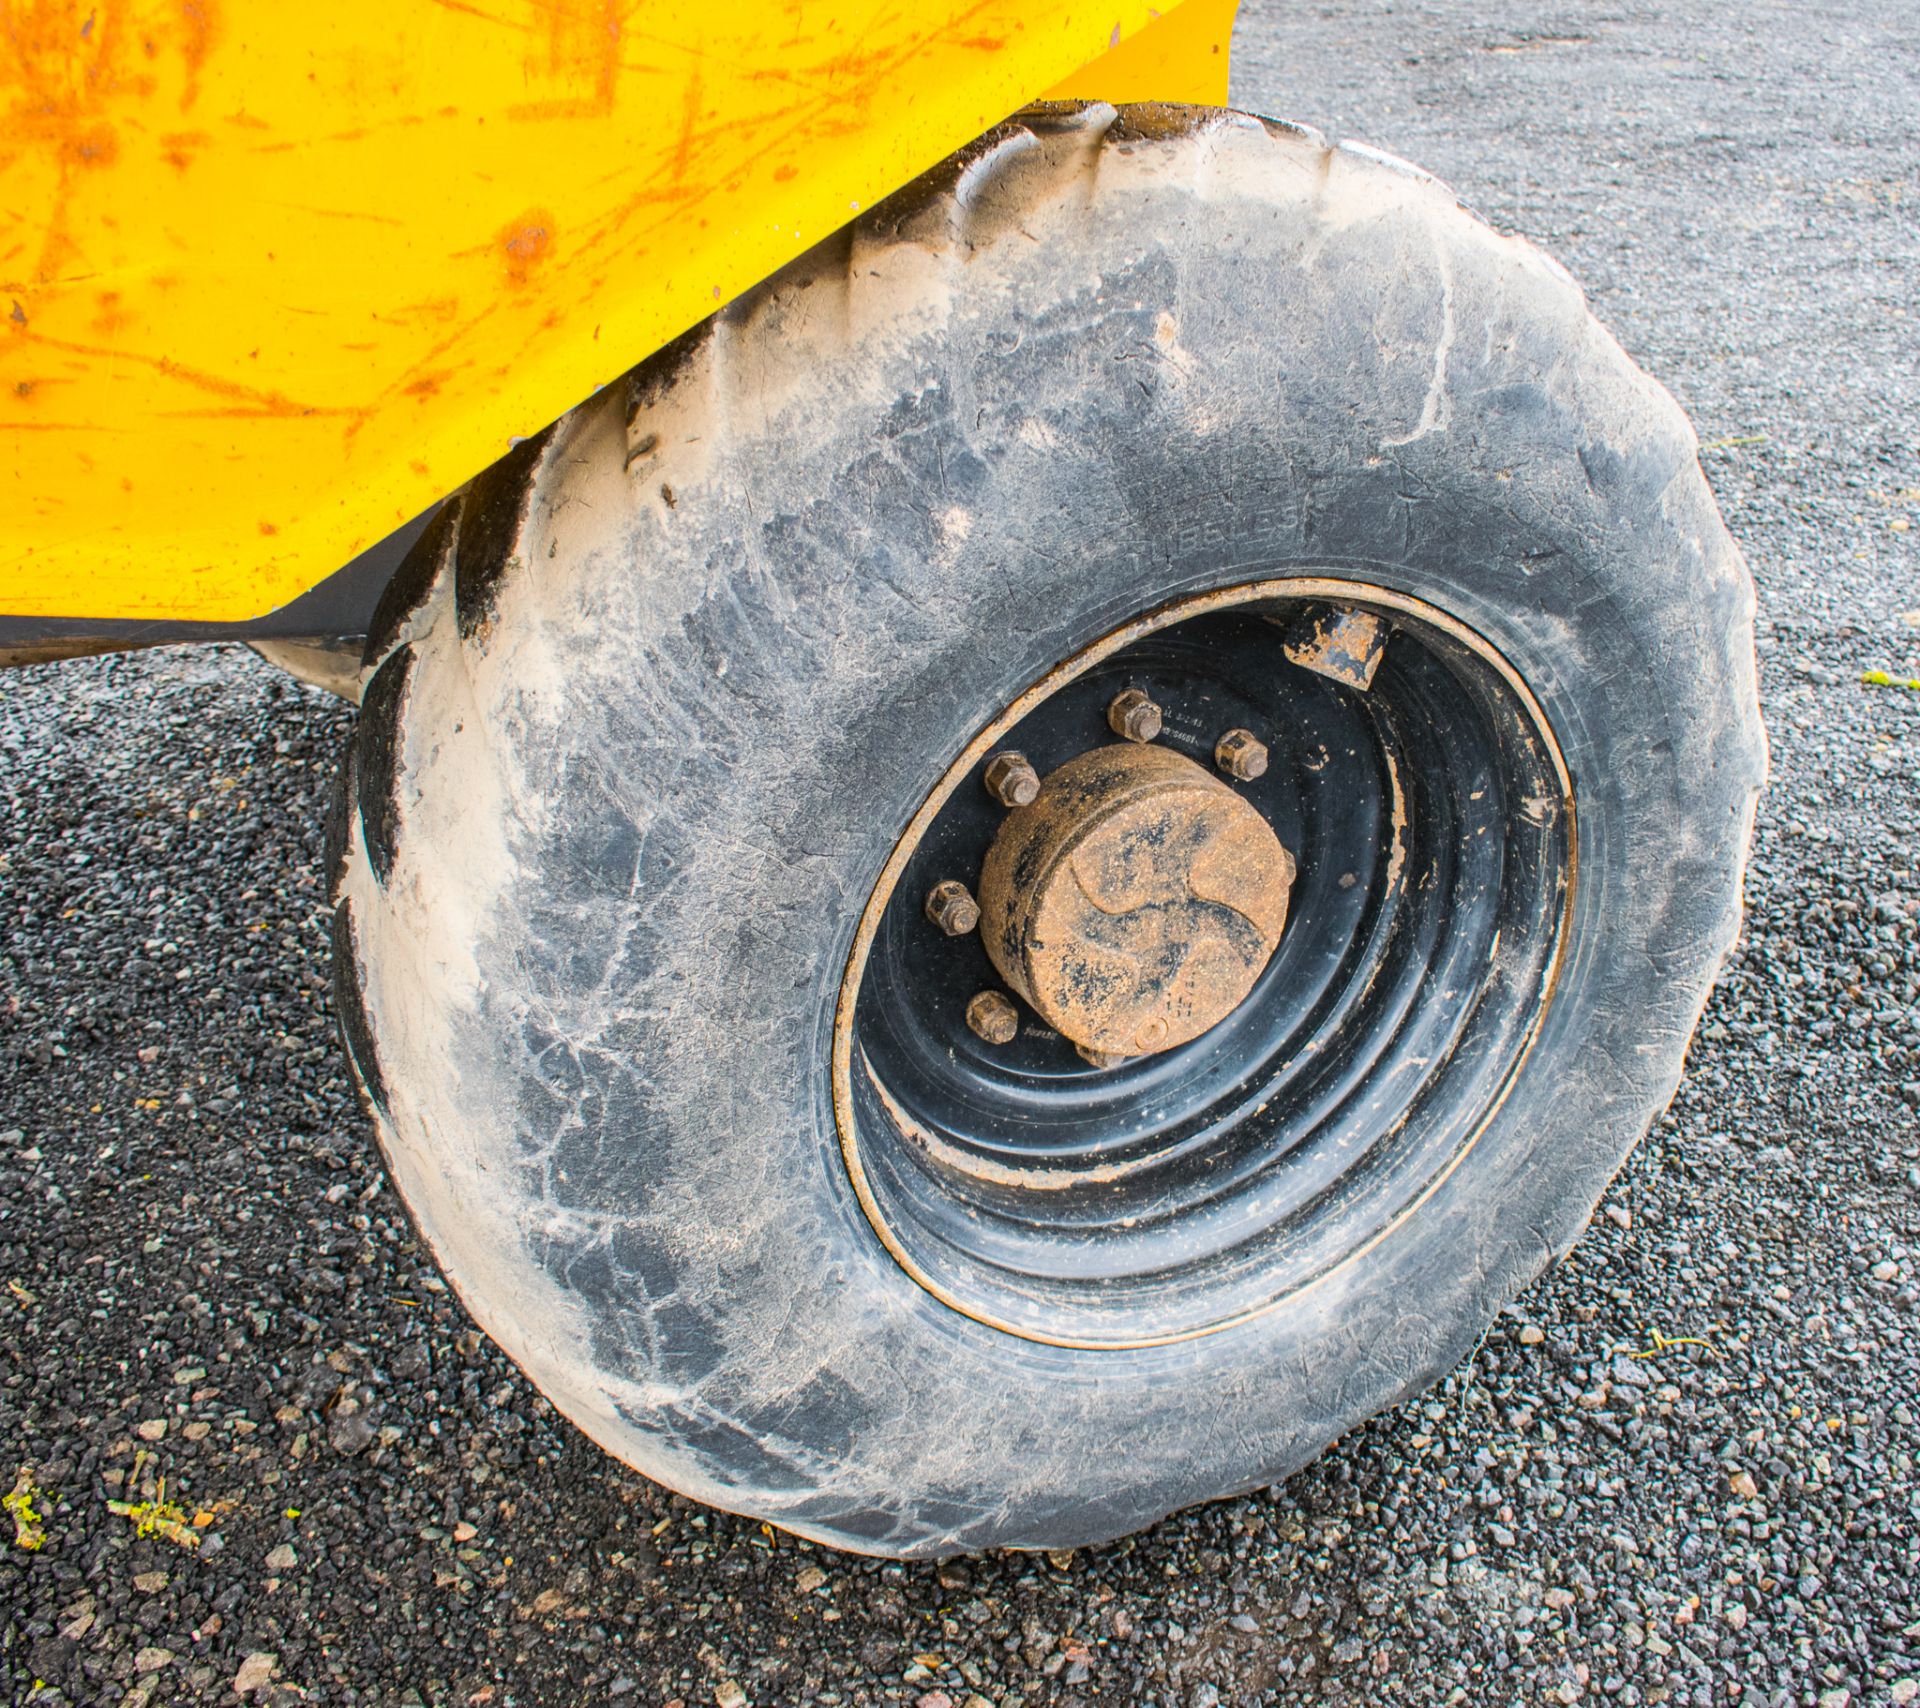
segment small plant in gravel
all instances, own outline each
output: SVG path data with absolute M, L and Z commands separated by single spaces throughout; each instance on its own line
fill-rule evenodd
M 43 1547 L 47 1538 L 44 1516 L 35 1504 L 36 1497 L 44 1497 L 37 1484 L 32 1467 L 23 1465 L 19 1469 L 13 1490 L 0 1500 L 15 1526 L 14 1546 L 23 1550 L 38 1551 Z
M 180 1506 L 166 1498 L 166 1478 L 161 1477 L 154 1486 L 152 1498 L 134 1502 L 111 1500 L 107 1502 L 108 1510 L 135 1523 L 136 1536 L 143 1538 L 158 1535 L 189 1549 L 198 1547 L 202 1537 L 192 1526 L 189 1514 Z M 128 1481 L 130 1487 L 139 1487 L 143 1467 L 151 1460 L 144 1452 L 136 1455 L 133 1472 Z

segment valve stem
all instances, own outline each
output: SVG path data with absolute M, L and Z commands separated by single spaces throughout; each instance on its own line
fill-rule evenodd
M 1361 691 L 1370 688 L 1390 633 L 1384 618 L 1357 608 L 1325 607 L 1306 613 L 1288 627 L 1282 650 L 1290 662 Z

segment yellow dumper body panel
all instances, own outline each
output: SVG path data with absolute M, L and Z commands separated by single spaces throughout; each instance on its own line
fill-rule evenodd
M 335 0 L 323 9 L 239 0 L 0 0 L 0 614 L 238 621 L 283 605 L 679 332 L 1024 103 L 1044 95 L 1223 102 L 1233 0 L 682 0 Z

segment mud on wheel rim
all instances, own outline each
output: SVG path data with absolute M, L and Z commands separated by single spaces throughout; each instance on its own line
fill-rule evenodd
M 1363 1255 L 1441 1184 L 1500 1105 L 1550 1005 L 1575 880 L 1573 783 L 1538 700 L 1489 642 L 1427 602 L 1346 577 L 1291 577 L 1232 586 L 1152 610 L 1090 645 L 1022 692 L 955 759 L 907 826 L 866 903 L 842 983 L 833 1038 L 833 1101 L 842 1153 L 866 1216 L 895 1259 L 929 1292 L 968 1316 L 1028 1339 L 1072 1347 L 1137 1347 L 1193 1338 L 1261 1313 Z M 1095 1066 L 1024 1004 L 1013 1039 L 989 1044 L 966 1023 L 969 998 L 1004 986 L 976 931 L 947 935 L 930 925 L 923 902 L 942 879 L 973 884 L 1007 811 L 982 782 L 992 757 L 1018 749 L 1042 774 L 1112 739 L 1106 708 L 1131 687 L 1166 711 L 1159 743 L 1213 770 L 1215 743 L 1229 729 L 1253 730 L 1273 756 L 1264 774 L 1230 785 L 1265 818 L 1297 865 L 1285 929 L 1250 991 L 1226 1017 L 1178 1048 Z M 1366 690 L 1286 659 L 1282 632 L 1330 610 L 1379 616 L 1391 639 Z

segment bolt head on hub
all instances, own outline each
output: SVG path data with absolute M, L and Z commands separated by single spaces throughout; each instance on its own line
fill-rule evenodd
M 997 753 L 988 763 L 983 780 L 988 791 L 1005 807 L 1014 808 L 1030 805 L 1039 793 L 1040 780 L 1036 771 L 1023 754 L 1012 750 Z
M 990 1045 L 1001 1046 L 1012 1042 L 1019 1029 L 1018 1012 L 1013 1002 L 1000 991 L 990 989 L 979 991 L 969 1002 L 965 1012 L 966 1024 L 977 1036 Z
M 963 883 L 950 879 L 937 882 L 928 893 L 925 903 L 925 916 L 948 937 L 956 937 L 972 932 L 978 924 L 979 909 L 971 893 Z
M 1215 759 L 1218 766 L 1228 776 L 1243 782 L 1255 780 L 1264 774 L 1268 767 L 1269 757 L 1267 746 L 1248 730 L 1236 728 L 1225 733 L 1215 745 Z
M 1142 690 L 1130 687 L 1114 697 L 1108 708 L 1108 724 L 1115 734 L 1128 741 L 1143 744 L 1152 742 L 1160 735 L 1163 722 L 1162 709 Z

